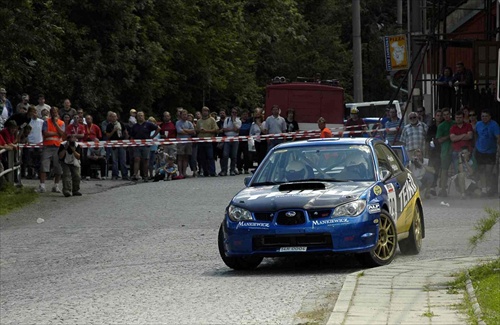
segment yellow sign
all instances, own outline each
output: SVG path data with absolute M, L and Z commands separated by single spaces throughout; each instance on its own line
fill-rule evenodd
M 377 185 L 377 187 L 376 185 L 373 189 L 374 192 L 377 196 L 381 194 L 382 192 L 382 191 L 381 187 Z
M 408 53 L 407 40 L 406 35 L 397 35 L 393 36 L 386 36 L 384 41 L 385 45 L 386 69 L 388 71 L 408 69 Z

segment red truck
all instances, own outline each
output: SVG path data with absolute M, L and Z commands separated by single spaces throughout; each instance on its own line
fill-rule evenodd
M 331 128 L 342 126 L 344 117 L 344 89 L 338 85 L 338 82 L 329 80 L 317 82 L 313 81 L 305 82 L 286 82 L 283 77 L 275 78 L 272 83 L 266 87 L 266 98 L 265 103 L 266 117 L 270 114 L 273 105 L 278 105 L 281 110 L 281 116 L 286 117 L 287 110 L 291 108 L 295 109 L 296 120 L 299 124 L 300 130 L 318 130 L 317 121 L 320 117 L 324 117 L 327 122 L 327 126 Z

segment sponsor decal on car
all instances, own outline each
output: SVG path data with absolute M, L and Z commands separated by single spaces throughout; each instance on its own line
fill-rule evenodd
M 370 214 L 379 213 L 381 212 L 380 205 L 379 203 L 375 203 L 373 204 L 369 204 L 368 207 L 368 211 Z
M 275 192 L 252 195 L 249 195 L 249 196 L 245 198 L 250 201 L 251 200 L 255 200 L 262 197 L 269 198 L 276 197 L 276 198 L 280 197 L 301 196 L 316 196 L 317 194 L 318 193 L 313 190 L 293 190 L 295 191 L 290 191 L 285 193 L 281 192 Z M 240 197 L 235 198 L 237 199 L 246 199 L 244 198 L 246 197 L 242 196 Z
M 382 190 L 380 186 L 376 185 L 373 189 L 374 194 L 378 196 L 379 195 L 382 193 Z
M 400 206 L 404 209 L 408 203 L 412 198 L 416 192 L 417 191 L 417 187 L 410 173 L 408 176 L 407 180 L 403 186 L 400 193 L 399 197 L 400 201 Z
M 316 220 L 312 221 L 313 226 L 319 226 L 336 224 L 341 223 L 347 223 L 349 222 L 348 218 L 332 218 L 334 219 L 320 220 Z
M 253 222 L 239 221 L 237 227 L 236 227 L 237 229 L 241 227 L 250 228 L 269 228 L 270 226 L 270 224 L 269 223 L 261 222 Z
M 388 200 L 389 212 L 392 217 L 396 220 L 397 220 L 397 197 L 395 189 L 393 184 L 391 183 L 390 183 L 386 185 L 385 186 L 387 192 Z

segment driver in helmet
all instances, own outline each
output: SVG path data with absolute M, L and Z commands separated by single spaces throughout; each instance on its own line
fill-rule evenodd
M 300 161 L 294 160 L 295 161 L 290 161 L 287 165 L 285 169 L 285 176 L 287 181 L 296 181 L 305 179 L 306 173 L 307 172 L 306 167 L 304 163 Z

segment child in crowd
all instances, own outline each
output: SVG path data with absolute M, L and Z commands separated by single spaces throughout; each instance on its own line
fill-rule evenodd
M 157 169 L 154 179 L 154 182 L 157 182 L 161 180 L 168 181 L 172 180 L 173 179 L 177 179 L 178 168 L 175 162 L 174 158 L 169 156 L 165 153 L 166 159 L 166 165 L 164 162 L 161 167 Z
M 178 168 L 177 165 L 176 165 L 173 157 L 168 157 L 167 159 L 167 163 L 165 167 L 166 175 L 166 180 L 168 181 L 172 179 L 176 179 L 177 177 Z
M 460 153 L 456 168 L 458 172 L 455 182 L 457 189 L 460 194 L 462 198 L 478 196 L 480 196 L 481 193 L 475 178 L 475 174 L 477 169 L 477 165 L 473 156 L 465 146 Z
M 132 109 L 128 112 L 130 113 L 129 122 L 129 126 L 131 126 L 137 123 L 137 118 L 136 120 L 137 112 L 135 109 Z

